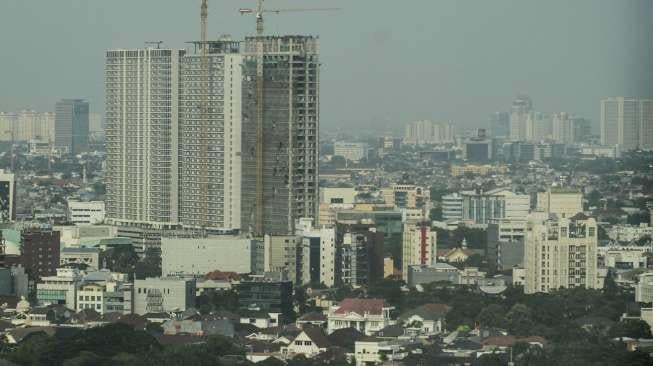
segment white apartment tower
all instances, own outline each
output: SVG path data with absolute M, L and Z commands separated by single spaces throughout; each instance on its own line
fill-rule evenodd
M 531 98 L 526 95 L 519 95 L 513 102 L 511 109 L 510 122 L 510 139 L 513 141 L 523 141 L 528 140 L 528 135 L 533 135 L 533 125 L 534 121 L 533 110 L 533 104 Z M 528 126 L 532 126 L 529 129 Z
M 620 150 L 624 151 L 637 149 L 648 150 L 653 149 L 653 98 L 623 97 L 613 97 L 601 100 L 601 144 L 611 146 L 618 145 Z
M 107 193 L 106 205 L 107 217 L 117 224 L 139 224 L 163 227 L 178 223 L 178 186 L 179 164 L 178 158 L 179 134 L 178 112 L 179 74 L 180 61 L 184 54 L 183 50 L 146 48 L 134 50 L 109 50 L 106 54 L 106 172 Z
M 524 264 L 526 275 L 524 290 L 526 294 L 541 292 L 549 292 L 561 288 L 583 287 L 588 288 L 598 288 L 597 269 L 597 224 L 595 220 L 580 213 L 570 218 L 559 218 L 555 215 L 550 216 L 534 214 L 529 217 L 525 239 Z
M 227 40 L 206 42 L 207 51 L 208 79 L 204 85 L 203 78 L 201 48 L 204 44 L 195 42 L 195 53 L 183 55 L 180 65 L 179 124 L 179 220 L 182 225 L 189 227 L 223 229 L 240 229 L 241 215 L 241 103 L 242 57 L 239 51 L 239 42 Z M 202 104 L 206 106 L 206 119 L 202 118 Z

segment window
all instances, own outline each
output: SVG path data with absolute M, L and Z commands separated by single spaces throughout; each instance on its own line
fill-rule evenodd
M 295 343 L 294 341 L 295 345 L 300 346 L 302 345 L 302 341 L 295 341 Z
M 304 341 L 304 345 L 307 346 L 311 346 L 312 344 L 312 342 L 310 341 Z

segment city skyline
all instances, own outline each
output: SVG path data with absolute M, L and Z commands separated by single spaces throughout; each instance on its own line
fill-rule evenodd
M 328 3 L 343 9 L 332 12 L 269 16 L 267 34 L 319 34 L 323 56 L 322 127 L 327 131 L 347 126 L 353 130 L 390 127 L 395 129 L 410 121 L 429 119 L 439 122 L 451 121 L 460 129 L 486 126 L 492 113 L 509 110 L 511 102 L 519 92 L 532 96 L 535 111 L 568 113 L 591 119 L 594 133 L 598 131 L 601 98 L 620 95 L 653 96 L 653 79 L 650 35 L 653 27 L 645 18 L 653 4 L 645 1 L 619 2 L 589 1 L 560 5 L 560 1 L 530 3 L 502 0 L 484 4 L 463 4 L 451 1 L 428 2 L 419 0 L 409 8 L 366 1 L 350 3 L 341 0 Z M 56 101 L 63 98 L 88 98 L 92 112 L 103 112 L 103 57 L 105 50 L 113 48 L 142 48 L 146 41 L 163 40 L 166 47 L 185 47 L 184 42 L 199 38 L 196 4 L 167 1 L 118 2 L 89 4 L 79 1 L 54 4 L 43 2 L 31 3 L 9 0 L 0 14 L 0 41 L 24 57 L 7 60 L 5 70 L 16 70 L 2 77 L 8 81 L 0 87 L 0 111 L 17 111 L 29 106 L 40 111 L 52 110 Z M 209 14 L 209 39 L 217 39 L 221 34 L 230 33 L 234 39 L 243 39 L 254 32 L 253 18 L 238 16 L 235 4 L 212 2 Z M 294 0 L 266 1 L 269 8 L 324 7 L 324 2 L 315 1 L 299 4 Z M 28 18 L 38 18 L 33 32 L 16 33 L 11 31 Z M 141 27 L 140 20 L 153 10 L 161 20 L 150 27 Z M 47 19 L 70 19 L 39 33 L 40 47 L 32 47 L 38 31 L 52 22 Z M 52 54 L 47 63 L 36 52 Z M 131 12 L 126 16 L 119 11 L 127 5 Z M 625 61 L 613 55 L 630 55 Z M 120 19 L 119 26 L 106 19 Z

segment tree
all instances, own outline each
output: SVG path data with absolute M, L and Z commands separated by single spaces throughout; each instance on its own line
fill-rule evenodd
M 641 320 L 625 320 L 625 321 L 616 323 L 611 327 L 608 333 L 610 337 L 615 338 L 628 337 L 637 339 L 644 338 L 651 338 L 651 330 L 649 324 Z
M 506 319 L 508 327 L 508 331 L 512 334 L 519 336 L 529 336 L 534 325 L 532 318 L 532 314 L 530 309 L 526 305 L 520 304 L 515 304 L 507 314 Z
M 492 304 L 482 309 L 477 318 L 477 319 L 482 326 L 491 327 L 501 327 L 505 326 L 506 319 L 505 318 L 505 309 L 500 305 L 496 304 Z
M 159 251 L 152 249 L 147 249 L 145 253 L 145 257 L 140 261 L 136 263 L 135 268 L 135 274 L 136 278 L 140 279 L 144 279 L 148 277 L 157 277 L 161 276 L 161 255 Z

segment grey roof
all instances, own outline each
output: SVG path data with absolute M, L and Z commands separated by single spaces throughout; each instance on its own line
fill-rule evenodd
M 304 327 L 303 332 L 320 348 L 329 348 L 330 344 L 329 340 L 325 334 L 322 328 L 316 327 Z
M 218 320 L 210 320 L 202 321 L 202 329 L 206 334 L 211 335 L 219 335 L 227 337 L 234 337 L 235 333 L 235 329 L 233 324 L 229 320 L 225 319 Z
M 321 312 L 309 312 L 300 317 L 297 321 L 300 322 L 313 322 L 326 321 L 327 319 L 325 315 Z
M 445 317 L 448 312 L 450 311 L 451 307 L 445 304 L 432 303 L 430 304 L 425 304 L 414 309 L 409 310 L 404 312 L 400 317 L 403 322 L 413 315 L 417 315 L 424 319 L 429 320 L 437 320 Z
M 404 335 L 404 328 L 403 326 L 399 324 L 394 324 L 396 325 L 389 325 L 380 330 L 375 333 L 375 336 L 381 338 L 396 338 Z
M 60 251 L 63 253 L 99 253 L 99 249 L 95 247 L 79 247 L 77 248 L 65 247 Z

